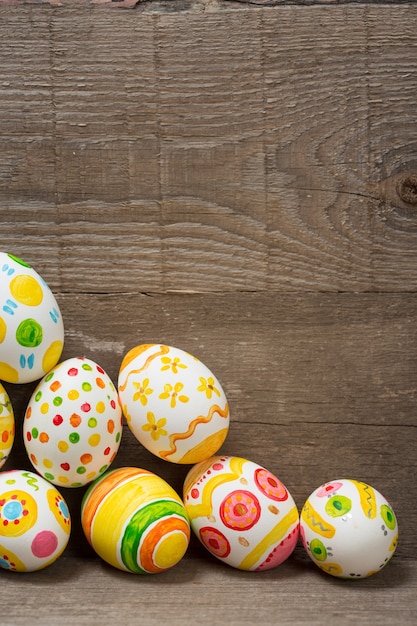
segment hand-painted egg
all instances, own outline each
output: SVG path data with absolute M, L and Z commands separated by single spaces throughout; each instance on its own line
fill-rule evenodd
M 133 467 L 126 467 L 110 471 L 95 481 L 89 488 L 83 498 L 81 509 L 82 528 L 89 543 L 101 558 L 114 567 L 128 572 L 144 574 L 160 573 L 174 566 L 182 559 L 189 545 L 190 533 L 189 521 L 182 501 L 173 488 L 160 477 L 146 470 Z
M 161 458 L 175 463 L 194 464 L 211 456 L 217 452 L 226 438 L 229 427 L 229 408 L 226 396 L 218 380 L 203 363 L 183 350 L 165 345 L 152 344 L 137 346 L 127 353 L 121 364 L 118 381 L 118 389 L 123 411 L 129 427 L 139 442 L 152 453 Z
M 8 395 L 2 384 L 0 384 L 0 469 L 5 464 L 12 448 L 14 442 L 15 432 L 15 422 L 13 409 Z
M 48 286 L 35 270 L 22 260 L 10 254 L 0 251 L 0 379 L 12 383 L 28 383 L 39 379 L 58 362 L 63 349 L 64 339 L 64 328 L 60 310 L 54 295 Z
M 113 461 L 120 446 L 122 431 L 122 413 L 116 389 L 106 372 L 92 360 L 81 357 L 75 357 L 63 361 L 50 371 L 38 384 L 31 397 L 24 417 L 23 434 L 27 453 L 35 469 L 47 480 L 57 485 L 68 487 L 78 487 L 88 484 L 106 471 Z
M 217 456 L 200 463 L 191 468 L 185 479 L 183 498 L 193 532 L 209 552 L 223 562 L 238 569 L 250 571 L 262 571 L 276 567 L 289 557 L 297 544 L 299 529 L 299 515 L 294 500 L 282 482 L 268 470 L 253 462 L 239 457 Z
M 398 536 L 398 527 L 395 515 L 387 500 L 375 489 L 364 482 L 348 479 L 340 479 L 326 483 L 315 490 L 306 501 L 302 510 L 300 522 L 300 533 L 305 550 L 315 564 L 323 571 L 336 577 L 353 579 L 367 577 L 381 570 L 388 562 L 393 555 L 396 548 Z
M 28 572 L 40 570 L 52 564 L 62 553 L 68 544 L 71 528 L 71 520 L 67 504 L 58 490 L 47 481 L 38 475 L 28 471 L 20 470 L 10 470 L 0 473 L 0 567 L 6 570 L 22 572 Z

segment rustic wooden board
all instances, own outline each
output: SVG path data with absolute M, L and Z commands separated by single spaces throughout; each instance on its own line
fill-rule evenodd
M 417 71 L 416 6 L 412 3 L 335 3 L 326 7 L 306 2 L 270 7 L 218 0 L 144 2 L 129 10 L 100 1 L 26 2 L 0 1 L 0 248 L 25 258 L 45 278 L 57 296 L 66 327 L 64 358 L 85 355 L 102 365 L 115 382 L 124 352 L 140 342 L 161 342 L 184 348 L 202 359 L 220 378 L 231 405 L 231 429 L 221 452 L 248 457 L 275 472 L 286 484 L 300 508 L 312 490 L 325 481 L 346 475 L 371 483 L 391 501 L 400 522 L 400 543 L 391 564 L 376 576 L 351 583 L 326 576 L 310 563 L 300 545 L 285 564 L 261 575 L 233 570 L 206 554 L 195 538 L 181 564 L 161 576 L 140 577 L 113 570 L 93 553 L 83 535 L 78 514 L 84 489 L 63 489 L 73 516 L 73 534 L 63 557 L 41 573 L 14 576 L 0 569 L 1 626 L 96 625 L 109 622 L 153 626 L 169 618 L 170 624 L 329 624 L 415 624 L 417 613 L 417 575 L 415 513 L 417 358 L 417 147 L 415 142 Z M 140 446 L 126 427 L 115 466 L 138 465 L 157 472 L 180 492 L 187 468 L 158 460 Z M 5 468 L 31 468 L 21 437 L 22 418 L 35 384 L 7 385 L 17 417 L 17 441 Z
M 75 271 L 87 291 L 112 291 L 137 289 L 141 291 L 307 290 L 334 291 L 415 291 L 417 283 L 416 166 L 414 134 L 417 45 L 414 5 L 294 6 L 258 8 L 231 2 L 232 9 L 171 12 L 152 11 L 153 3 L 144 3 L 140 11 L 114 11 L 98 6 L 1 6 L 0 68 L 0 209 L 4 215 L 2 235 L 11 247 L 32 244 L 30 256 L 40 264 L 54 289 L 72 290 Z M 102 269 L 103 247 L 111 264 Z

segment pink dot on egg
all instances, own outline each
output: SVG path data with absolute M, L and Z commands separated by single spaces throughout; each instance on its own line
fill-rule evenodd
M 31 546 L 32 553 L 39 558 L 44 558 L 48 557 L 52 555 L 56 549 L 58 545 L 58 539 L 54 532 L 47 530 L 45 530 L 38 533 L 33 540 Z
M 223 469 L 223 464 L 221 463 L 214 463 L 212 467 L 213 467 L 213 469 L 218 471 Z
M 68 375 L 71 376 L 77 376 L 78 372 L 78 369 L 74 367 L 73 367 L 68 370 Z
M 91 406 L 90 404 L 86 402 L 81 405 L 81 410 L 84 412 L 89 412 L 91 410 Z

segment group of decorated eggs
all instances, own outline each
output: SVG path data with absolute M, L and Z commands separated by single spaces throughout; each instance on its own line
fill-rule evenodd
M 300 512 L 285 485 L 269 470 L 245 458 L 218 454 L 230 428 L 229 403 L 218 379 L 201 361 L 179 348 L 157 344 L 141 344 L 130 350 L 122 360 L 116 387 L 100 365 L 82 356 L 60 361 L 64 343 L 64 328 L 59 306 L 47 284 L 27 263 L 12 255 L 0 251 L 0 380 L 10 383 L 38 382 L 26 409 L 23 421 L 23 441 L 34 472 L 4 469 L 0 474 L 0 568 L 13 571 L 36 571 L 56 561 L 69 541 L 71 526 L 70 510 L 58 488 L 87 487 L 81 503 L 81 524 L 86 538 L 99 557 L 118 569 L 140 574 L 163 572 L 178 563 L 186 553 L 192 531 L 209 553 L 232 567 L 248 571 L 264 571 L 278 566 L 292 554 L 299 539 L 313 562 L 326 573 L 343 578 L 364 578 L 382 569 L 394 554 L 398 535 L 397 519 L 388 502 L 377 490 L 363 482 L 350 479 L 336 479 L 318 487 L 307 499 Z M 136 439 L 151 453 L 168 462 L 192 466 L 185 477 L 182 498 L 164 479 L 145 469 L 134 467 L 110 468 L 121 444 L 124 419 Z M 15 423 L 11 400 L 0 382 L 0 469 L 5 464 L 14 442 Z

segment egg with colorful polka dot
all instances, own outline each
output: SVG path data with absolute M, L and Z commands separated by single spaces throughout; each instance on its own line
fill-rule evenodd
M 153 454 L 167 461 L 182 464 L 194 464 L 211 456 L 219 450 L 227 435 L 230 421 L 229 405 L 224 391 L 218 379 L 200 360 L 181 349 L 165 345 L 155 344 L 143 344 L 135 347 L 126 354 L 120 366 L 118 385 L 119 395 L 128 426 L 139 442 Z
M 26 383 L 38 380 L 59 362 L 64 343 L 64 329 L 62 317 L 56 298 L 49 287 L 38 273 L 25 262 L 15 256 L 4 252 L 0 253 L 0 380 L 12 383 Z
M 15 422 L 13 408 L 9 397 L 4 387 L 0 383 L 0 468 L 2 468 L 6 462 L 13 446 L 15 435 Z
M 184 480 L 183 499 L 193 532 L 206 549 L 215 557 L 224 563 L 241 570 L 250 571 L 263 571 L 276 567 L 285 561 L 292 553 L 297 543 L 299 534 L 299 514 L 293 498 L 282 482 L 267 469 L 247 459 L 229 456 L 215 456 L 192 467 Z
M 311 559 L 321 570 L 335 577 L 350 579 L 358 579 L 368 577 L 380 571 L 391 559 L 396 549 L 398 538 L 398 524 L 393 510 L 384 496 L 369 484 L 354 479 L 338 479 L 326 483 L 317 488 L 307 499 L 301 511 L 300 532 L 304 548 Z
M 82 527 L 88 541 L 97 554 L 105 561 L 116 568 L 128 572 L 139 574 L 154 574 L 161 573 L 177 565 L 184 555 L 189 545 L 190 533 L 189 521 L 182 500 L 172 487 L 163 479 L 150 471 L 134 467 L 124 467 L 108 472 L 93 483 L 88 489 L 82 501 L 81 512 Z
M 39 382 L 30 399 L 24 417 L 23 430 L 24 442 L 28 456 L 34 467 L 44 478 L 53 483 L 65 487 L 80 487 L 91 482 L 108 469 L 117 454 L 121 442 L 122 430 L 122 414 L 116 389 L 110 378 L 100 366 L 88 358 L 74 357 L 59 363 Z
M 0 473 L 0 566 L 3 570 L 22 572 L 33 572 L 44 568 L 55 562 L 65 549 L 69 540 L 71 529 L 71 520 L 69 510 L 66 502 L 58 490 L 42 477 L 29 471 L 19 470 L 10 470 Z

